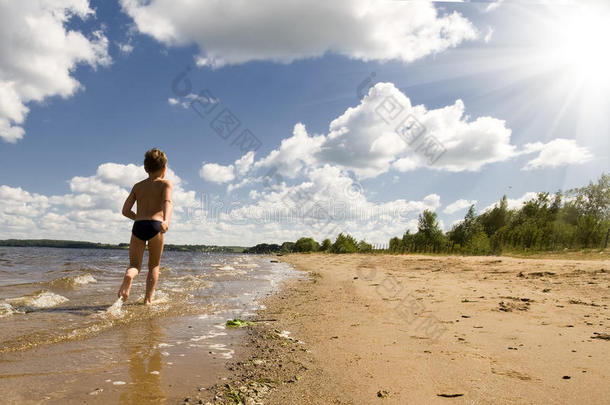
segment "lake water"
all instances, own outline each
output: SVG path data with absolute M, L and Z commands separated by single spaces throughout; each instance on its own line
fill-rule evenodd
M 159 280 L 152 306 L 142 305 L 145 287 L 146 269 L 135 279 L 129 300 L 121 306 L 113 305 L 128 261 L 128 251 L 122 250 L 0 247 L 0 391 L 3 403 L 164 403 L 177 401 L 198 386 L 209 385 L 232 356 L 243 331 L 225 328 L 226 319 L 251 317 L 260 306 L 259 300 L 275 291 L 281 281 L 299 275 L 289 265 L 271 262 L 269 258 L 246 255 L 165 251 L 163 255 Z

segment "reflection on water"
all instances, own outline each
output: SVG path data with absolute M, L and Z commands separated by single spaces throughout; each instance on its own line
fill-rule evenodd
M 121 335 L 124 341 L 125 353 L 129 360 L 129 367 L 130 384 L 126 386 L 126 391 L 121 394 L 119 404 L 124 405 L 134 405 L 164 403 L 166 398 L 161 381 L 163 364 L 161 351 L 159 345 L 163 339 L 162 332 L 156 319 L 149 319 L 141 327 L 133 328 L 126 328 Z

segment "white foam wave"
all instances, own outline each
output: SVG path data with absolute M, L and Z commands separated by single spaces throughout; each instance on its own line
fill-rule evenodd
M 11 316 L 12 314 L 20 312 L 8 303 L 4 302 L 3 302 L 1 303 L 0 304 L 0 318 Z
M 158 304 L 167 303 L 171 300 L 168 294 L 161 290 L 156 290 L 154 293 L 151 303 L 154 304 Z
M 123 301 L 122 298 L 118 298 L 106 311 L 107 314 L 113 317 L 121 317 L 125 314 L 122 310 Z
M 229 265 L 225 265 L 221 267 L 218 267 L 219 270 L 235 270 L 235 268 Z
M 74 277 L 74 284 L 77 285 L 84 285 L 97 282 L 97 281 L 92 275 L 87 273 L 88 274 L 84 274 Z
M 19 307 L 27 309 L 33 309 L 50 308 L 66 302 L 70 300 L 65 297 L 55 293 L 48 291 L 41 291 L 33 295 L 20 297 L 6 300 L 9 303 L 14 307 Z

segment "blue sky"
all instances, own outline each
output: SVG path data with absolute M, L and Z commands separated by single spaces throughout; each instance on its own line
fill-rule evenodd
M 334 3 L 266 0 L 255 9 L 240 0 L 217 3 L 156 0 L 150 2 L 65 0 L 51 6 L 42 1 L 1 3 L 6 41 L 0 42 L 0 212 L 0 238 L 54 238 L 127 243 L 131 224 L 119 211 L 132 183 L 145 175 L 141 167 L 145 150 L 156 146 L 168 153 L 170 176 L 176 184 L 176 214 L 166 242 L 249 245 L 260 242 L 280 242 L 308 234 L 320 239 L 342 230 L 378 244 L 415 226 L 418 213 L 425 208 L 436 210 L 446 230 L 463 216 L 470 202 L 482 211 L 506 193 L 516 207 L 535 192 L 564 190 L 585 184 L 608 170 L 610 85 L 605 68 L 610 65 L 601 41 L 609 31 L 602 17 L 610 14 L 601 2 L 526 5 L 520 2 L 455 3 L 360 1 Z M 445 151 L 435 163 L 406 143 L 395 127 L 405 116 L 413 116 L 425 129 L 423 140 L 434 140 Z M 227 141 L 218 136 L 209 124 L 226 107 L 242 123 Z M 190 106 L 200 90 L 209 90 L 215 110 L 203 119 Z M 246 128 L 261 141 L 254 155 L 230 143 Z M 403 114 L 390 123 L 384 122 L 377 108 L 390 100 L 400 104 Z M 187 68 L 192 89 L 182 98 L 172 90 L 172 82 Z M 281 176 L 265 180 L 264 174 L 275 168 Z M 372 79 L 359 96 L 358 87 L 368 78 Z M 23 23 L 28 18 L 38 21 L 33 28 Z M 312 214 L 310 203 L 321 209 Z

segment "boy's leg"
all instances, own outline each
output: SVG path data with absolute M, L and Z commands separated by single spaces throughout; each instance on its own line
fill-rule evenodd
M 158 278 L 161 257 L 164 245 L 164 233 L 159 232 L 156 236 L 148 241 L 149 257 L 148 267 L 149 269 L 147 277 L 145 303 L 150 305 Z
M 133 279 L 139 272 L 141 268 L 144 250 L 146 246 L 146 242 L 139 239 L 132 234 L 131 236 L 129 252 L 130 262 L 129 268 L 126 271 L 123 282 L 118 293 L 118 297 L 123 298 L 123 302 L 128 298 Z

